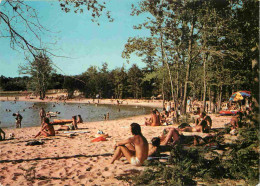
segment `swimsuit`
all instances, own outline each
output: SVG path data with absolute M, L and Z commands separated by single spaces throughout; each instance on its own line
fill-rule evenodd
M 136 166 L 140 166 L 141 165 L 140 160 L 136 157 L 132 157 L 131 160 L 131 164 Z

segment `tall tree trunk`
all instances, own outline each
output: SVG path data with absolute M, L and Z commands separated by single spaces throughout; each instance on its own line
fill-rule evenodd
M 188 93 L 187 93 L 189 77 L 190 75 L 190 66 L 192 62 L 192 55 L 191 57 L 192 51 L 192 43 L 193 37 L 192 39 L 194 28 L 194 23 L 191 24 L 191 29 L 189 41 L 188 54 L 187 66 L 186 73 L 185 81 L 184 92 L 184 96 L 182 104 L 182 114 L 186 114 L 187 99 Z
M 161 52 L 163 64 L 163 66 L 166 65 L 168 72 L 169 77 L 171 86 L 171 94 L 173 101 L 174 99 L 174 92 L 173 94 L 174 90 L 173 92 L 174 87 L 173 86 L 173 82 L 171 73 L 168 61 L 168 57 L 164 49 L 163 40 L 163 36 L 161 31 L 160 33 L 160 38 Z
M 175 110 L 179 109 L 178 108 L 178 106 L 179 100 L 178 102 L 179 96 L 179 55 L 178 53 L 177 62 L 177 67 L 176 80 L 177 84 L 176 82 L 177 86 L 176 84 L 176 89 L 175 104 Z
M 164 76 L 163 78 L 162 87 L 162 91 L 163 103 L 162 104 L 164 105 L 162 105 L 164 109 L 165 102 L 165 98 L 164 89 Z
M 210 91 L 208 91 L 209 93 L 208 92 L 209 98 L 209 109 L 211 112 L 212 108 L 211 110 L 212 107 L 212 103 L 211 94 L 210 86 L 208 90 Z
M 205 113 L 206 103 L 206 92 L 207 94 L 206 89 L 207 91 L 206 82 L 206 68 L 207 54 L 204 54 L 203 61 L 203 72 L 204 76 L 203 77 L 204 81 L 204 85 L 203 98 L 203 110 Z
M 259 48 L 257 43 L 256 46 L 257 47 L 252 48 L 251 52 L 253 53 L 254 58 L 251 63 L 252 65 L 252 74 L 253 78 L 252 85 L 251 91 L 252 89 L 252 102 L 254 103 L 253 106 L 255 108 L 253 108 L 258 114 L 259 110 L 259 52 L 258 54 Z
M 222 91 L 223 87 L 224 86 L 220 85 L 219 90 L 219 96 L 217 108 L 217 112 L 219 112 L 221 108 L 222 96 Z

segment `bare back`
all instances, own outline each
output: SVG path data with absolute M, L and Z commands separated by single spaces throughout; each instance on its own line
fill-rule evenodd
M 133 141 L 135 148 L 136 156 L 142 164 L 143 163 L 145 159 L 146 160 L 148 156 L 148 152 L 149 148 L 148 143 L 145 137 L 141 135 L 134 135 L 133 140 Z
M 45 130 L 46 129 L 47 130 L 49 135 L 54 136 L 55 136 L 55 131 L 53 125 L 49 124 L 46 124 Z
M 156 114 L 152 114 L 152 119 L 151 126 L 160 126 L 160 119 L 158 115 Z

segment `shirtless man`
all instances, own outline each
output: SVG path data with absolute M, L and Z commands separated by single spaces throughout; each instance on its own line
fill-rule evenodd
M 134 136 L 127 139 L 116 143 L 115 148 L 116 149 L 114 155 L 112 159 L 111 164 L 113 164 L 115 160 L 119 160 L 120 158 L 124 156 L 128 161 L 128 162 L 132 164 L 132 165 L 141 166 L 148 156 L 148 143 L 146 139 L 142 134 L 140 125 L 136 123 L 132 123 L 131 126 L 131 132 L 133 135 Z
M 156 110 L 153 110 L 152 113 L 151 117 L 148 121 L 148 119 L 146 119 L 145 124 L 147 126 L 160 126 L 160 116 L 156 114 Z
M 51 136 L 55 136 L 55 131 L 53 127 L 54 126 L 49 123 L 49 119 L 48 118 L 44 118 L 43 125 L 40 132 L 35 136 L 35 138 L 41 135 L 45 136 L 46 137 Z

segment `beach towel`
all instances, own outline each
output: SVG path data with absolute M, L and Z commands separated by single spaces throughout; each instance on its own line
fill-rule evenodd
M 103 141 L 107 141 L 107 139 L 103 137 L 98 137 L 90 141 L 93 142 L 98 142 Z
M 29 142 L 25 145 L 28 146 L 41 145 L 45 143 L 41 141 L 32 141 L 30 142 Z
M 168 160 L 170 157 L 170 156 L 166 154 L 162 154 L 159 156 L 150 156 L 146 159 L 149 160 L 155 160 L 164 159 Z
M 90 131 L 65 131 L 62 133 L 68 134 L 81 133 L 90 133 Z

